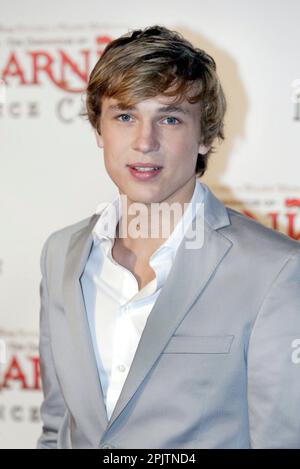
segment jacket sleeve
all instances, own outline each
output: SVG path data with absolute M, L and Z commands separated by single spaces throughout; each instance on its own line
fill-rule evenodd
M 57 448 L 57 437 L 60 426 L 62 422 L 63 416 L 66 411 L 66 407 L 57 378 L 52 356 L 50 330 L 49 327 L 49 302 L 47 286 L 47 270 L 46 265 L 47 249 L 50 236 L 43 245 L 40 261 L 40 265 L 42 276 L 40 284 L 40 326 L 39 347 L 40 365 L 41 379 L 44 398 L 40 409 L 42 422 L 42 432 L 37 442 L 36 449 L 53 449 Z
M 300 250 L 296 249 L 289 257 L 274 280 L 261 306 L 251 334 L 248 350 L 248 402 L 250 439 L 252 448 L 274 449 L 289 448 L 300 448 Z

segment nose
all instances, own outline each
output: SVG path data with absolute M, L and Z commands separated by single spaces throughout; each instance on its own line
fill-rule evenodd
M 133 149 L 142 153 L 146 153 L 156 151 L 159 149 L 159 142 L 157 134 L 153 126 L 153 124 L 149 123 L 140 123 L 136 128 L 132 147 Z

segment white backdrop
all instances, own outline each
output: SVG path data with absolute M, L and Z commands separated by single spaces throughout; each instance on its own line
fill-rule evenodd
M 0 448 L 33 448 L 41 429 L 39 410 L 41 398 L 37 348 L 39 313 L 39 261 L 42 244 L 52 231 L 91 215 L 100 202 L 110 200 L 118 192 L 105 173 L 101 152 L 96 145 L 94 134 L 86 121 L 78 116 L 82 109 L 87 74 L 92 68 L 107 41 L 133 28 L 162 23 L 181 32 L 197 46 L 205 49 L 215 58 L 228 101 L 225 132 L 226 138 L 211 159 L 208 172 L 202 179 L 226 204 L 257 218 L 267 225 L 282 231 L 300 240 L 300 63 L 299 54 L 300 32 L 299 26 L 300 4 L 297 0 L 187 0 L 153 0 L 149 3 L 131 0 L 107 2 L 94 0 L 76 1 L 53 0 L 47 3 L 34 0 L 5 2 L 0 0 L 0 79 L 4 80 L 5 86 L 0 84 L 0 196 L 1 219 L 0 246 Z

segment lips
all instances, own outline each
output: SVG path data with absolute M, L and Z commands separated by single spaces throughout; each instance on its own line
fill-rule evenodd
M 159 165 L 155 163 L 149 163 L 135 162 L 137 163 L 129 164 L 127 166 L 135 168 L 139 167 L 144 168 L 159 168 L 159 169 L 163 167 L 162 165 Z
M 142 168 L 144 169 L 137 169 L 135 166 L 127 165 L 130 173 L 135 179 L 143 181 L 149 180 L 157 176 L 161 173 L 162 169 L 162 166 L 157 169 L 151 169 L 154 167 L 148 166 Z
M 163 169 L 160 167 L 149 167 L 133 166 L 128 167 L 134 170 L 142 172 L 146 172 L 157 171 Z

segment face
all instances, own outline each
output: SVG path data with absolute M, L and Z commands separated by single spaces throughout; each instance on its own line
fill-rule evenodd
M 119 189 L 120 194 L 126 194 L 129 202 L 137 202 L 148 204 L 155 202 L 182 202 L 183 194 L 192 196 L 195 180 L 195 170 L 198 153 L 205 154 L 210 149 L 200 143 L 200 103 L 191 104 L 187 100 L 175 105 L 170 104 L 174 98 L 161 95 L 154 98 L 146 99 L 129 108 L 123 109 L 116 99 L 104 97 L 102 101 L 102 109 L 99 128 L 100 134 L 96 132 L 97 145 L 103 149 L 105 166 L 110 177 Z M 134 176 L 128 165 L 138 164 L 150 164 L 154 167 L 162 166 L 161 170 L 154 175 L 145 179 Z

